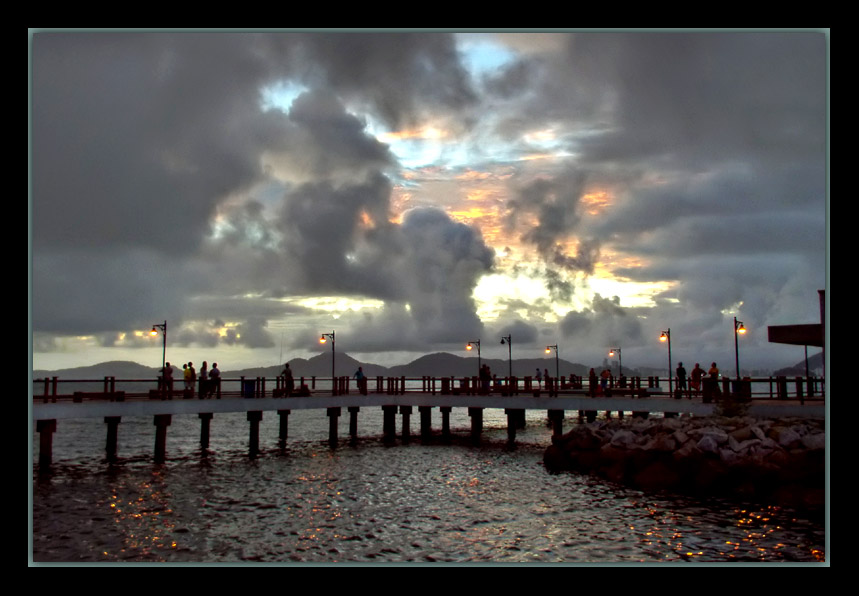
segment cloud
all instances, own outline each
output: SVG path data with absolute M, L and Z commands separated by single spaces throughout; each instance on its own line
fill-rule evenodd
M 452 345 L 519 321 L 516 336 L 533 343 L 553 333 L 594 346 L 616 341 L 648 347 L 653 328 L 670 324 L 718 345 L 725 314 L 737 312 L 761 325 L 790 323 L 817 313 L 814 290 L 826 284 L 826 45 L 818 34 L 791 33 L 479 35 L 468 40 L 505 48 L 502 59 L 479 67 L 458 33 L 338 34 L 300 33 L 219 34 L 46 33 L 32 35 L 32 318 L 39 345 L 52 346 L 47 334 L 96 336 L 107 343 L 166 318 L 177 325 L 176 341 L 268 347 L 277 342 L 277 324 L 287 325 L 297 344 L 317 339 L 318 324 L 348 325 L 363 348 L 420 350 Z M 473 295 L 483 275 L 499 272 L 540 278 L 547 291 L 528 299 L 510 294 L 497 297 L 498 320 L 481 321 Z M 297 306 L 307 296 L 335 296 L 383 304 L 338 313 Z M 651 305 L 644 307 L 590 285 L 606 279 L 648 288 Z M 297 92 L 277 108 L 262 104 L 266 91 L 285 83 Z M 404 149 L 420 153 L 421 170 L 409 170 Z

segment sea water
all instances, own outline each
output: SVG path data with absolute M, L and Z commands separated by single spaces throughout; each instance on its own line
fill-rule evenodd
M 397 441 L 387 445 L 382 439 L 382 408 L 361 408 L 357 442 L 350 442 L 347 415 L 340 418 L 338 446 L 328 445 L 329 422 L 324 410 L 293 411 L 289 418 L 289 436 L 285 449 L 278 447 L 278 415 L 266 412 L 260 428 L 260 455 L 248 456 L 249 425 L 245 414 L 218 414 L 212 419 L 209 449 L 200 448 L 200 421 L 195 415 L 173 416 L 168 432 L 166 464 L 153 463 L 155 425 L 150 417 L 123 417 L 119 427 L 118 462 L 109 464 L 104 457 L 106 426 L 101 419 L 59 420 L 53 443 L 53 464 L 48 472 L 32 466 L 31 563 L 146 563 L 413 564 L 613 564 L 721 562 L 800 562 L 819 565 L 827 560 L 824 511 L 798 511 L 774 505 L 643 492 L 577 473 L 549 474 L 542 465 L 543 452 L 552 439 L 545 412 L 529 411 L 525 428 L 517 431 L 515 448 L 508 445 L 504 410 L 486 409 L 480 445 L 472 445 L 466 408 L 454 408 L 451 418 L 452 441 L 443 441 L 439 411 L 433 410 L 433 437 L 421 441 L 418 416 L 411 416 L 409 441 L 402 440 L 402 417 L 397 417 Z M 38 434 L 33 431 L 33 457 L 38 460 Z M 568 412 L 564 428 L 579 422 Z

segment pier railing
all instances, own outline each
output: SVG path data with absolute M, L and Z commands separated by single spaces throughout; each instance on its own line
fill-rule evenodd
M 188 388 L 182 379 L 119 379 L 112 377 L 97 379 L 64 379 L 49 377 L 33 380 L 33 399 L 45 402 L 97 400 L 121 401 L 139 399 L 201 399 L 250 398 L 364 394 L 372 393 L 398 395 L 415 392 L 448 395 L 474 395 L 519 396 L 524 395 L 622 397 L 672 396 L 676 398 L 700 398 L 706 401 L 729 395 L 752 400 L 775 399 L 819 402 L 825 398 L 825 379 L 820 377 L 791 377 L 779 376 L 733 379 L 725 377 L 693 387 L 688 381 L 685 388 L 678 388 L 677 379 L 672 379 L 669 387 L 668 379 L 655 376 L 645 377 L 610 377 L 604 389 L 600 380 L 574 375 L 538 380 L 531 377 L 495 377 L 487 381 L 474 377 L 404 377 L 374 377 L 359 379 L 348 377 L 301 377 L 294 380 L 290 387 L 284 377 L 237 377 L 203 381 L 199 380 Z

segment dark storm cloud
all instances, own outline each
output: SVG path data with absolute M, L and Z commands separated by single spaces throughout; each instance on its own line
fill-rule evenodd
M 414 217 L 406 233 L 389 220 L 390 172 L 397 163 L 387 148 L 366 132 L 366 122 L 345 107 L 344 100 L 396 125 L 414 121 L 429 109 L 460 110 L 472 106 L 476 97 L 458 60 L 452 35 L 155 34 L 69 34 L 48 32 L 33 35 L 33 329 L 78 334 L 145 327 L 157 319 L 210 321 L 187 326 L 175 341 L 238 341 L 257 346 L 271 346 L 264 321 L 289 309 L 265 298 L 305 292 L 377 296 L 409 304 L 419 332 L 441 337 L 437 316 L 472 327 L 477 323 L 470 295 L 479 273 L 491 260 L 489 249 L 449 219 Z M 261 109 L 262 88 L 287 77 L 310 88 L 285 112 Z M 259 300 L 242 299 L 243 313 L 188 300 L 195 296 L 259 295 Z M 218 315 L 242 321 L 243 330 L 219 339 L 212 322 Z M 282 186 L 279 197 L 253 198 L 263 183 Z M 433 270 L 434 281 L 417 280 L 421 266 Z M 283 183 L 272 177 L 285 172 L 295 183 Z M 430 258 L 416 250 L 434 251 L 442 244 L 442 250 Z
M 817 287 L 822 287 L 826 132 L 825 44 L 814 34 L 572 34 L 559 51 L 532 52 L 484 81 L 481 98 L 459 61 L 455 36 L 448 34 L 45 34 L 32 39 L 32 154 L 33 330 L 70 334 L 96 333 L 110 343 L 119 331 L 146 327 L 160 320 L 203 322 L 188 326 L 186 340 L 232 342 L 272 347 L 268 322 L 293 307 L 273 299 L 321 292 L 386 300 L 383 309 L 345 315 L 367 346 L 424 346 L 433 341 L 458 343 L 483 329 L 471 295 L 481 275 L 492 269 L 492 251 L 477 232 L 438 211 L 413 211 L 396 224 L 389 221 L 396 159 L 368 130 L 366 116 L 386 122 L 394 131 L 438 112 L 461 136 L 456 140 L 491 156 L 489 128 L 524 152 L 524 133 L 552 129 L 566 157 L 519 178 L 515 159 L 504 163 L 510 182 L 508 212 L 520 239 L 536 249 L 552 296 L 569 300 L 575 288 L 567 274 L 591 274 L 603 254 L 633 257 L 614 272 L 639 282 L 675 282 L 651 310 L 627 308 L 614 298 L 598 298 L 582 313 L 570 313 L 560 327 L 567 335 L 604 343 L 626 333 L 629 343 L 650 344 L 649 327 L 668 320 L 699 338 L 721 337 L 723 314 L 739 307 L 762 323 L 786 323 L 806 299 L 814 315 Z M 286 80 L 308 90 L 286 110 L 261 110 L 264 87 Z M 609 189 L 612 201 L 595 219 L 584 213 L 581 197 L 593 187 Z M 216 338 L 216 321 L 229 318 L 243 327 Z M 453 193 L 437 204 L 454 204 Z
M 621 306 L 617 297 L 605 298 L 597 294 L 594 298 L 589 309 L 579 312 L 569 312 L 560 323 L 561 333 L 565 339 L 573 338 L 583 345 L 594 345 L 602 347 L 613 347 L 625 342 L 638 343 L 642 337 L 642 326 L 634 311 Z
M 458 112 L 476 105 L 477 98 L 468 75 L 460 62 L 454 35 L 447 33 L 351 33 L 340 35 L 309 35 L 300 37 L 307 66 L 302 70 L 301 77 L 309 86 L 322 86 L 333 90 L 345 98 L 353 98 L 370 108 L 379 116 L 395 128 L 406 127 L 416 124 L 419 116 L 437 110 Z
M 537 225 L 523 235 L 540 250 L 545 262 L 562 270 L 565 255 L 552 249 L 562 239 L 590 242 L 595 257 L 608 246 L 613 254 L 634 257 L 637 266 L 613 269 L 613 273 L 638 282 L 675 282 L 667 297 L 681 302 L 659 304 L 640 322 L 644 326 L 664 318 L 699 330 L 702 319 L 721 325 L 722 313 L 739 310 L 764 325 L 784 316 L 783 301 L 803 286 L 810 311 L 816 307 L 815 289 L 825 286 L 826 84 L 826 37 L 817 32 L 727 33 L 584 33 L 570 34 L 562 52 L 531 54 L 512 64 L 487 87 L 516 108 L 511 114 L 499 113 L 499 135 L 508 138 L 548 127 L 569 132 L 562 139 L 570 154 L 565 167 L 540 170 L 539 178 L 510 201 L 511 214 L 536 216 Z M 611 191 L 611 203 L 585 222 L 579 201 L 586 184 Z M 562 330 L 597 331 L 598 309 L 568 315 Z M 557 275 L 547 277 L 547 286 L 558 296 Z

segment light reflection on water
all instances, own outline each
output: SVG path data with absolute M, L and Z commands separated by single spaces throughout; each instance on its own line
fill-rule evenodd
M 450 421 L 457 438 L 451 445 L 421 443 L 415 428 L 410 444 L 383 445 L 380 439 L 381 413 L 361 412 L 358 443 L 350 446 L 345 437 L 334 451 L 327 446 L 327 418 L 318 412 L 294 412 L 290 417 L 290 439 L 283 453 L 277 447 L 277 416 L 266 418 L 260 433 L 262 456 L 252 460 L 246 455 L 248 424 L 244 415 L 220 415 L 212 421 L 211 446 L 204 456 L 199 447 L 199 423 L 195 416 L 175 417 L 168 433 L 168 463 L 159 466 L 151 462 L 154 428 L 150 419 L 124 419 L 120 427 L 120 463 L 109 467 L 103 459 L 105 429 L 102 421 L 60 421 L 54 444 L 54 469 L 50 475 L 33 474 L 33 561 L 70 562 L 181 562 L 422 563 L 426 562 L 577 563 L 824 561 L 824 523 L 782 508 L 647 494 L 577 474 L 548 475 L 542 467 L 542 455 L 549 438 L 544 415 L 529 413 L 528 426 L 517 434 L 517 448 L 506 450 L 506 420 L 502 413 L 486 415 L 482 446 L 468 445 L 468 416 Z

